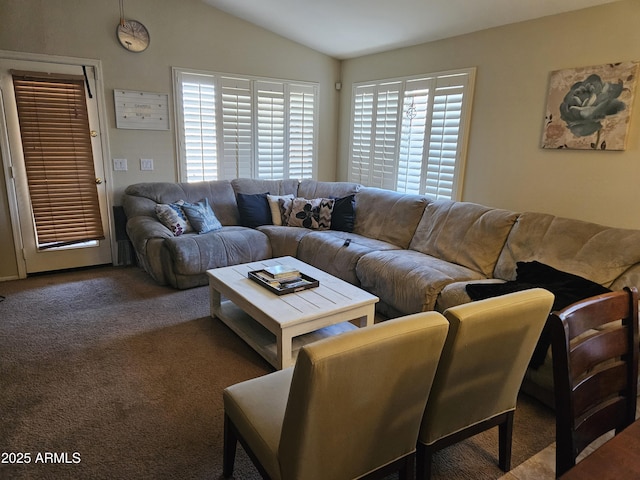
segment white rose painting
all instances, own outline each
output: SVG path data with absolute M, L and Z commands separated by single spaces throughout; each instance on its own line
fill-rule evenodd
M 546 114 L 542 140 L 542 149 L 624 150 L 629 124 L 639 62 L 624 62 L 591 67 L 585 67 L 555 71 L 551 73 Z

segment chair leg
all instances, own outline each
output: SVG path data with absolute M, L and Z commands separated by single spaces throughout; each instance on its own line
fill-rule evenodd
M 434 450 L 427 446 L 418 442 L 417 446 L 416 457 L 416 480 L 430 480 L 431 476 L 432 469 L 432 465 Z
M 416 477 L 414 475 L 415 467 L 415 463 L 416 455 L 409 455 L 406 459 L 399 471 L 399 480 L 412 480 Z
M 230 478 L 233 474 L 236 452 L 237 444 L 238 440 L 235 431 L 234 426 L 229 418 L 225 413 L 224 418 L 224 428 L 223 451 L 223 478 Z
M 499 466 L 503 472 L 508 472 L 511 468 L 512 442 L 514 415 L 515 411 L 511 411 L 506 414 L 505 421 L 499 424 Z

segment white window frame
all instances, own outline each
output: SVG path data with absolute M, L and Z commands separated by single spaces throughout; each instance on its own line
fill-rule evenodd
M 222 179 L 245 178 L 277 179 L 284 178 L 317 178 L 319 98 L 317 83 L 187 69 L 174 67 L 173 72 L 178 171 L 180 181 L 185 182 Z M 194 115 L 200 121 L 192 122 L 195 142 L 186 139 L 183 80 L 190 80 L 200 85 L 209 85 L 213 88 L 204 112 L 208 112 L 210 120 L 202 122 L 206 113 Z M 194 150 L 198 153 L 209 151 L 202 158 L 202 168 L 189 168 L 187 147 L 191 144 L 197 144 L 200 139 L 206 141 Z M 194 98 L 207 100 L 206 94 L 194 94 Z
M 475 79 L 475 67 L 458 70 L 353 83 L 348 173 L 349 180 L 364 185 L 461 201 Z M 413 97 L 420 101 L 410 103 Z M 448 119 L 447 113 L 454 116 Z

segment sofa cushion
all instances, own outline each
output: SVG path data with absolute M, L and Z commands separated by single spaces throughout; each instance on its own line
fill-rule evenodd
M 283 179 L 275 180 L 242 178 L 236 178 L 230 182 L 235 193 L 252 194 L 257 194 L 265 192 L 269 192 L 274 195 L 284 195 L 291 194 L 296 195 L 297 193 L 299 181 L 296 179 Z
M 581 276 L 609 288 L 613 287 L 613 282 L 640 261 L 640 230 L 636 230 L 608 227 L 588 222 L 540 213 L 525 212 L 521 214 L 506 240 L 505 246 L 496 265 L 494 277 L 513 281 L 516 277 L 516 263 L 536 260 L 559 270 Z M 618 287 L 625 286 L 617 282 Z
M 337 198 L 356 193 L 362 188 L 362 185 L 351 182 L 334 182 L 318 181 L 309 179 L 305 179 L 300 182 L 296 196 L 310 199 L 313 198 Z
M 277 257 L 288 256 L 297 257 L 298 245 L 302 238 L 313 231 L 305 228 L 284 226 L 268 225 L 258 227 L 258 230 L 266 234 L 269 238 L 272 250 L 273 257 Z
M 301 239 L 297 249 L 297 258 L 354 285 L 359 285 L 360 283 L 356 274 L 356 265 L 362 256 L 373 251 L 386 250 L 396 250 L 400 249 L 395 245 L 361 236 L 354 233 L 331 230 L 327 231 L 311 231 Z M 345 245 L 347 238 L 349 242 Z
M 507 237 L 517 218 L 517 214 L 506 210 L 496 209 L 468 202 L 458 202 L 438 200 L 428 205 L 411 242 L 409 248 L 474 270 L 488 277 L 492 276 L 494 268 Z
M 371 187 L 367 187 L 360 190 L 356 195 L 356 203 L 354 233 L 367 237 L 393 244 L 401 248 L 408 248 L 417 226 L 430 200 L 423 196 L 395 192 Z
M 237 193 L 237 201 L 241 225 L 250 228 L 255 228 L 259 226 L 272 224 L 272 219 L 271 210 L 267 198 L 268 193 L 252 194 Z
M 203 234 L 212 231 L 218 230 L 222 228 L 221 224 L 210 207 L 208 199 L 204 198 L 203 200 L 193 203 L 183 202 L 182 208 L 194 230 L 199 234 Z
M 166 239 L 165 244 L 169 255 L 170 265 L 164 265 L 178 275 L 192 275 L 201 274 L 209 269 L 266 259 L 272 256 L 268 237 L 263 233 L 257 230 L 243 227 L 231 226 L 210 232 L 205 235 L 187 234 Z
M 434 309 L 437 297 L 441 290 L 447 285 L 458 281 L 483 279 L 483 275 L 471 269 L 455 264 L 412 250 L 393 250 L 389 251 L 377 251 L 366 254 L 360 258 L 356 267 L 356 272 L 362 288 L 379 297 L 381 301 L 392 306 L 402 314 L 410 314 Z

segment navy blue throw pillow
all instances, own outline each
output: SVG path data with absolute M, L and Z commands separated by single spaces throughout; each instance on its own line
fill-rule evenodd
M 237 193 L 237 201 L 240 217 L 240 221 L 242 226 L 253 228 L 263 225 L 272 225 L 272 216 L 267 197 L 269 193 L 268 192 L 260 194 L 247 194 Z
M 331 229 L 336 231 L 353 232 L 355 220 L 355 193 L 347 196 L 336 199 L 331 217 Z

